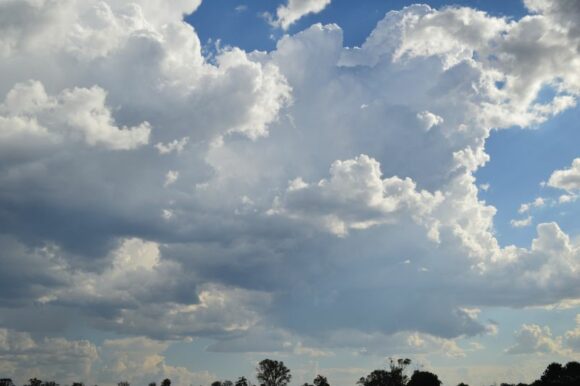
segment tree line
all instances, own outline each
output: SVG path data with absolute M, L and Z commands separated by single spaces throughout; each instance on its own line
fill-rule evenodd
M 411 363 L 411 359 L 391 359 L 388 368 L 374 370 L 365 377 L 361 377 L 356 383 L 357 386 L 441 386 L 441 382 L 437 375 L 428 371 L 414 370 L 410 377 L 407 373 L 407 368 Z M 236 381 L 226 380 L 213 382 L 210 386 L 287 386 L 292 378 L 290 371 L 283 362 L 264 358 L 258 365 L 256 369 L 256 377 L 258 385 L 254 384 L 244 377 L 240 377 Z M 550 363 L 540 377 L 540 378 L 529 384 L 521 383 L 515 384 L 503 383 L 499 386 L 580 386 L 580 362 L 572 361 L 564 365 L 557 363 Z M 311 383 L 305 383 L 301 386 L 330 386 L 327 377 L 318 374 Z M 36 378 L 31 378 L 25 386 L 60 386 L 55 381 L 42 381 Z M 15 386 L 12 380 L 4 377 L 0 382 L 0 386 Z M 171 379 L 164 379 L 159 386 L 171 386 Z M 118 382 L 118 386 L 130 386 L 129 381 Z M 82 383 L 75 382 L 71 386 L 86 386 Z M 152 382 L 147 386 L 157 386 L 156 382 Z M 456 386 L 469 386 L 463 382 Z

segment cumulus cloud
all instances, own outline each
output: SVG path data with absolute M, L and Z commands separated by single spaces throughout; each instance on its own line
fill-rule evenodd
M 534 324 L 523 324 L 520 329 L 514 333 L 516 343 L 505 351 L 510 354 L 556 354 L 566 356 L 573 356 L 580 351 L 580 314 L 576 316 L 576 327 L 566 332 L 561 336 L 554 336 L 548 326 L 541 326 Z
M 86 340 L 73 341 L 62 338 L 45 338 L 41 340 L 35 340 L 30 334 L 2 328 L 0 332 L 0 371 L 6 375 L 22 381 L 34 377 L 49 377 L 70 382 L 78 380 L 78 377 L 91 377 L 94 364 L 99 357 L 97 346 Z
M 345 235 L 349 229 L 364 229 L 379 224 L 393 222 L 404 212 L 419 222 L 437 206 L 443 199 L 439 191 L 434 194 L 424 191 L 416 191 L 416 184 L 410 179 L 394 177 L 382 180 L 379 162 L 364 155 L 351 160 L 335 161 L 330 168 L 330 179 L 324 179 L 315 184 L 309 184 L 298 178 L 291 181 L 283 198 L 277 198 L 274 207 L 270 213 L 279 214 L 315 221 L 336 235 Z
M 21 148 L 28 142 L 36 143 L 43 142 L 49 144 L 62 142 L 66 140 L 83 142 L 91 147 L 100 145 L 113 150 L 130 150 L 147 144 L 151 129 L 147 121 L 133 128 L 121 127 L 116 127 L 110 111 L 105 105 L 106 92 L 98 87 L 87 89 L 78 88 L 64 90 L 56 97 L 48 96 L 42 84 L 36 80 L 28 82 L 16 84 L 8 93 L 4 102 L 0 107 L 0 121 L 3 146 Z
M 168 378 L 177 384 L 208 384 L 215 380 L 216 376 L 208 372 L 193 372 L 184 367 L 167 365 L 163 352 L 170 346 L 169 342 L 163 342 L 141 337 L 113 339 L 105 340 L 100 348 L 102 353 L 104 365 L 98 370 L 102 374 L 101 378 L 115 384 L 120 378 L 131 383 L 144 384 L 156 380 Z
M 39 305 L 52 315 L 73 315 L 97 329 L 147 338 L 105 344 L 110 353 L 127 350 L 136 357 L 111 359 L 110 368 L 137 368 L 147 361 L 149 374 L 172 371 L 160 356 L 168 339 L 209 338 L 214 351 L 277 351 L 325 355 L 335 347 L 356 349 L 376 336 L 391 339 L 406 350 L 445 351 L 464 355 L 455 338 L 493 332 L 493 328 L 471 310 L 475 307 L 497 306 L 516 307 L 552 304 L 579 297 L 579 244 L 555 223 L 538 224 L 536 237 L 528 248 L 500 245 L 493 231 L 495 208 L 479 199 L 475 172 L 490 159 L 484 147 L 491 130 L 533 126 L 572 106 L 580 92 L 579 67 L 572 24 L 560 24 L 555 14 L 538 9 L 538 14 L 514 22 L 467 8 L 414 6 L 386 14 L 361 47 L 344 48 L 340 26 L 318 24 L 292 36 L 283 36 L 273 51 L 248 53 L 235 48 L 218 52 L 214 62 L 205 60 L 196 30 L 182 21 L 182 14 L 193 11 L 199 2 L 132 1 L 2 2 L 2 13 L 20 15 L 21 19 L 1 20 L 0 46 L 1 144 L 0 193 L 1 325 L 48 334 L 45 325 L 29 317 Z M 528 327 L 522 334 L 550 337 L 545 330 Z M 538 95 L 545 88 L 553 89 L 555 96 L 539 103 Z M 63 331 L 66 323 L 55 317 L 51 332 Z M 341 330 L 360 340 L 340 341 Z
M 515 336 L 516 343 L 505 351 L 510 354 L 525 354 L 536 353 L 553 354 L 561 351 L 561 339 L 553 338 L 552 334 L 549 327 L 543 327 L 533 324 L 528 325 L 524 324 L 519 331 L 516 331 Z
M 115 384 L 120 380 L 125 380 L 131 383 L 147 383 L 153 380 L 168 378 L 179 384 L 208 384 L 217 377 L 209 372 L 192 372 L 184 367 L 167 365 L 164 354 L 171 342 L 163 342 L 141 337 L 114 339 L 107 339 L 98 346 L 86 340 L 69 340 L 62 338 L 54 338 L 34 339 L 30 334 L 7 329 L 0 329 L 0 370 L 4 376 L 11 377 L 17 384 L 34 377 L 45 380 L 56 380 L 72 383 L 81 379 L 94 382 L 99 381 L 106 384 Z
M 276 12 L 277 19 L 272 22 L 286 31 L 292 25 L 301 18 L 306 15 L 314 13 L 318 13 L 325 9 L 331 2 L 331 0 L 288 0 L 287 4 L 279 6 Z
M 580 158 L 576 158 L 572 163 L 572 164 L 569 168 L 561 170 L 557 170 L 552 173 L 548 181 L 548 186 L 553 187 L 559 189 L 565 190 L 572 193 L 580 190 Z
M 575 352 L 580 352 L 580 313 L 576 317 L 576 327 L 571 330 L 566 332 L 564 336 L 564 342 L 566 346 Z

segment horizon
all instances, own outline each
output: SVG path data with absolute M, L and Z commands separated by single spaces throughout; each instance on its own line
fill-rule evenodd
M 0 0 L 0 353 L 0 378 L 12 378 L 18 386 L 32 378 L 108 386 L 124 380 L 136 385 L 169 378 L 176 385 L 209 385 L 216 380 L 254 379 L 257 363 L 266 357 L 283 361 L 292 371 L 291 385 L 302 385 L 322 373 L 332 386 L 351 386 L 375 369 L 387 368 L 389 358 L 411 358 L 413 368 L 436 373 L 445 385 L 533 382 L 550 363 L 579 361 L 580 349 L 580 0 L 445 1 L 367 0 L 177 0 Z

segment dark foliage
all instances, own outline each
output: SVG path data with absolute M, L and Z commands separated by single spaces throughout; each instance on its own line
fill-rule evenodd
M 260 386 L 286 386 L 290 382 L 291 378 L 290 370 L 286 367 L 282 361 L 271 360 L 269 359 L 265 359 L 259 363 L 257 370 L 257 378 L 260 382 Z
M 416 370 L 411 377 L 410 381 L 408 382 L 407 386 L 440 386 L 442 382 L 438 378 L 438 376 L 430 372 L 426 371 L 420 371 Z
M 317 375 L 313 382 L 314 386 L 330 386 L 329 382 L 328 382 L 327 378 L 321 375 Z
M 360 386 L 407 386 L 408 378 L 404 373 L 407 366 L 411 363 L 410 359 L 399 359 L 395 361 L 391 359 L 390 362 L 389 370 L 381 369 L 375 370 L 366 377 L 361 377 L 357 383 Z
M 246 378 L 242 376 L 237 379 L 235 383 L 235 386 L 251 386 L 251 384 Z
M 409 379 L 405 372 L 412 361 L 408 359 L 399 359 L 395 361 L 391 359 L 388 369 L 379 369 L 372 371 L 367 377 L 362 377 L 355 383 L 359 386 L 441 386 L 441 382 L 436 374 L 426 371 L 415 370 Z M 550 363 L 538 379 L 530 384 L 521 383 L 515 384 L 501 383 L 500 386 L 580 386 L 580 362 L 573 361 L 564 365 L 557 363 Z M 265 359 L 258 364 L 256 377 L 260 382 L 260 386 L 287 386 L 291 379 L 290 370 L 280 361 Z M 254 386 L 246 377 L 240 377 L 234 382 L 228 380 L 212 382 L 211 386 Z M 42 381 L 36 378 L 32 378 L 23 386 L 60 386 L 53 381 Z M 302 386 L 330 386 L 327 378 L 321 375 L 317 375 L 312 384 L 306 383 Z M 10 378 L 0 378 L 0 386 L 16 386 Z M 171 381 L 165 378 L 159 386 L 171 386 Z M 123 381 L 118 383 L 118 386 L 130 386 L 129 382 Z M 84 386 L 84 383 L 76 382 L 71 386 Z M 156 386 L 156 382 L 151 382 L 148 386 Z M 456 386 L 469 386 L 462 382 Z

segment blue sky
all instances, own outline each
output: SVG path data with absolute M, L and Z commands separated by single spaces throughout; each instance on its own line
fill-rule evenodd
M 249 51 L 254 50 L 262 50 L 269 51 L 275 48 L 277 40 L 284 32 L 263 22 L 265 13 L 275 14 L 277 8 L 282 2 L 270 1 L 251 1 L 215 0 L 210 2 L 204 2 L 196 12 L 186 18 L 196 29 L 202 42 L 215 41 L 220 40 L 223 45 L 229 45 L 239 47 Z M 388 11 L 397 10 L 415 3 L 411 1 L 399 1 L 369 0 L 353 2 L 346 0 L 332 1 L 332 3 L 319 13 L 306 15 L 289 28 L 288 33 L 296 33 L 315 23 L 327 24 L 332 23 L 338 24 L 344 31 L 344 46 L 360 46 L 369 34 Z M 500 1 L 483 1 L 427 1 L 421 2 L 436 8 L 448 6 L 465 6 L 477 8 L 496 16 L 503 16 L 516 19 L 526 14 L 526 10 L 521 1 L 516 0 Z
M 309 382 L 318 374 L 327 375 L 332 386 L 347 386 L 376 368 L 386 367 L 388 357 L 410 357 L 414 367 L 436 372 L 445 385 L 532 381 L 550 362 L 576 360 L 580 352 L 580 107 L 579 5 L 573 1 L 427 1 L 422 6 L 409 1 L 287 0 L 281 1 L 163 0 L 41 2 L 0 0 L 0 14 L 19 16 L 0 20 L 0 244 L 0 374 L 22 382 L 30 377 L 108 386 L 124 379 L 139 385 L 169 377 L 178 385 L 209 385 L 212 381 L 254 376 L 255 364 L 263 358 L 281 359 L 293 370 L 292 386 Z

